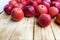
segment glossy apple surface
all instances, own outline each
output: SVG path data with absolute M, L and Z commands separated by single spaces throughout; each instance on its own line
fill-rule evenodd
M 13 6 L 8 4 L 6 6 L 5 4 L 4 10 L 6 14 L 10 15 L 13 8 Z
M 59 12 L 58 8 L 54 7 L 50 7 L 49 9 L 49 13 L 48 13 L 52 18 L 56 16 Z
M 56 17 L 55 23 L 56 22 L 58 24 L 60 24 L 60 12 Z
M 53 1 L 51 4 L 51 6 L 54 6 L 58 8 L 59 10 L 60 8 L 60 2 Z
M 48 12 L 48 10 L 46 6 L 44 5 L 38 5 L 36 8 L 36 16 L 38 17 L 42 14 L 47 14 Z
M 9 1 L 9 4 L 15 7 L 15 6 L 19 5 L 18 4 L 16 0 L 11 0 L 13 1 Z
M 46 14 L 41 14 L 38 19 L 37 22 L 40 27 L 46 27 L 51 23 L 51 19 L 50 15 Z
M 17 21 L 22 20 L 23 16 L 24 18 L 24 14 L 22 10 L 23 9 L 18 8 L 14 8 L 12 11 L 11 16 L 12 16 L 12 20 Z
M 49 10 L 50 5 L 51 4 L 45 1 L 43 1 L 42 4 L 45 5 Z
M 24 12 L 25 16 L 30 17 L 34 16 L 35 10 L 33 6 L 29 5 L 24 8 Z

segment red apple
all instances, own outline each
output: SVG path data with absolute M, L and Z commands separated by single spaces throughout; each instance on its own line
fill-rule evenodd
M 35 10 L 33 6 L 29 5 L 24 8 L 24 12 L 25 16 L 30 17 L 34 16 Z
M 22 6 L 26 6 L 28 4 L 26 0 L 21 0 L 21 3 L 24 5 Z
M 15 1 L 17 0 L 12 0 L 14 1 L 10 1 L 9 4 L 15 7 L 19 4 Z
M 33 1 L 32 5 L 35 7 L 39 6 L 37 5 L 39 4 L 35 1 Z
M 40 27 L 44 27 L 48 26 L 51 22 L 51 18 L 50 15 L 46 14 L 41 14 L 38 19 L 37 22 Z
M 23 9 L 24 6 L 22 5 L 24 4 L 18 3 L 18 5 L 16 7 Z
M 55 23 L 56 22 L 58 24 L 60 24 L 60 12 L 56 17 Z
M 41 5 L 41 4 L 37 6 L 36 9 L 36 15 L 38 18 L 41 14 L 45 14 L 48 13 L 48 10 L 46 6 L 45 5 Z
M 48 9 L 50 7 L 50 3 L 49 3 L 45 1 L 43 1 L 42 4 L 46 6 Z
M 60 2 L 60 0 L 54 0 L 59 2 Z
M 33 0 L 25 0 L 27 1 L 27 5 L 28 4 Z
M 35 1 L 31 1 L 30 4 L 30 5 L 34 5 L 32 6 L 36 7 L 38 6 L 38 3 Z
M 51 6 L 54 6 L 58 8 L 59 10 L 60 8 L 60 2 L 53 1 L 51 4 Z
M 19 3 L 22 1 L 20 0 L 15 0 Z
M 23 16 L 24 18 L 24 14 L 22 10 L 23 9 L 18 8 L 14 8 L 12 11 L 11 16 L 12 16 L 12 20 L 17 21 L 22 20 Z
M 51 0 L 42 0 L 47 2 L 50 3 L 51 3 Z
M 13 6 L 8 4 L 6 6 L 5 4 L 4 10 L 6 13 L 6 14 L 10 15 L 13 8 Z
M 58 8 L 54 7 L 50 7 L 49 10 L 49 14 L 52 18 L 56 16 L 59 12 Z
M 41 0 L 34 0 L 38 3 L 41 3 L 43 1 Z

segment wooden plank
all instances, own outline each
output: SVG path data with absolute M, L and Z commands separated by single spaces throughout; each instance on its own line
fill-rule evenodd
M 49 26 L 45 28 L 45 32 L 46 40 L 55 40 L 53 33 L 51 29 L 51 25 L 49 25 Z
M 60 26 L 59 26 L 56 24 L 55 23 L 52 19 L 51 27 L 55 38 L 55 40 L 60 40 L 60 29 L 59 28 Z
M 36 20 L 35 18 L 35 22 L 34 33 L 34 40 L 41 40 L 42 35 L 41 32 L 41 28 L 37 25 L 36 24 Z
M 12 17 L 7 15 L 6 15 L 3 11 L 1 15 L 0 13 L 0 33 L 2 31 L 5 26 L 5 24 L 6 26 L 9 21 L 11 19 L 8 17 Z
M 15 39 L 17 40 L 18 39 L 18 40 L 33 40 L 33 23 L 34 23 L 34 18 L 26 18 L 26 19 L 24 19 L 24 21 L 18 23 L 16 30 L 12 35 L 11 37 L 10 40 L 15 40 Z M 20 33 L 20 35 L 18 35 L 18 33 Z M 17 34 L 17 35 L 16 35 Z
M 3 17 L 3 19 L 1 18 L 1 16 L 0 17 L 2 20 L 7 20 L 2 22 L 3 22 L 2 24 L 1 27 L 3 27 L 3 28 L 1 29 L 1 32 L 0 32 L 0 40 L 33 40 L 33 23 L 34 23 L 34 17 L 31 18 L 24 18 L 20 22 L 13 22 L 12 20 L 10 20 L 12 18 L 7 16 L 8 18 L 4 18 L 5 16 L 2 16 Z M 0 21 L 0 24 L 2 21 Z M 6 24 L 4 25 L 5 22 Z M 6 22 L 8 22 L 8 24 Z M 5 27 L 2 26 L 5 26 Z M 4 28 L 4 29 L 3 28 Z M 3 31 L 2 30 L 3 30 Z
M 38 26 L 37 25 L 35 22 L 35 31 L 34 35 L 35 33 L 34 40 L 55 40 L 51 29 L 50 25 L 45 28 L 42 28 Z

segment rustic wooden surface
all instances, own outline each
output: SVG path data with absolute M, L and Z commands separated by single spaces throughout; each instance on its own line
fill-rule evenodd
M 13 22 L 11 19 L 11 16 L 6 15 L 3 11 L 1 15 L 0 13 L 0 40 L 60 40 L 60 26 L 54 23 L 53 19 L 52 22 L 48 27 L 44 28 L 39 27 L 36 23 L 36 21 L 37 19 L 33 17 L 29 18 L 24 17 L 21 21 L 17 22 Z

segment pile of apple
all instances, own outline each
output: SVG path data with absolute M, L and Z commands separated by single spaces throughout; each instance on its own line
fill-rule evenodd
M 8 4 L 6 6 L 5 4 L 4 10 L 6 14 L 11 15 L 12 19 L 12 20 L 17 21 L 23 20 L 22 19 L 24 16 L 29 17 L 33 17 L 33 16 L 37 17 L 37 24 L 42 27 L 44 27 L 48 26 L 51 22 L 52 18 L 56 18 L 55 21 L 56 23 L 60 24 L 60 0 L 10 0 Z

